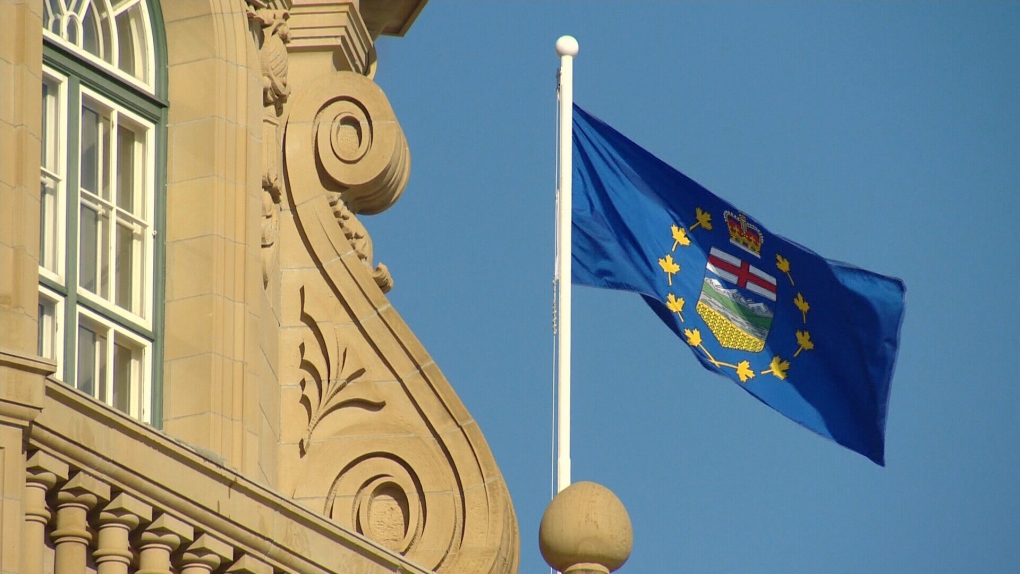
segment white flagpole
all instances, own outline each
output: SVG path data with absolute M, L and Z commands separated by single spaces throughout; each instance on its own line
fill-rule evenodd
M 572 155 L 572 109 L 573 105 L 572 82 L 572 65 L 579 48 L 576 39 L 570 36 L 561 36 L 556 43 L 556 50 L 561 62 L 560 66 L 558 92 L 558 151 L 556 276 L 558 289 L 557 382 L 557 446 L 556 493 L 560 492 L 571 484 L 570 437 L 571 300 L 571 273 Z

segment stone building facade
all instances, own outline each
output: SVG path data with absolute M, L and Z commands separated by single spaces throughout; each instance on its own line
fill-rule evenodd
M 410 163 L 408 146 L 392 108 L 374 78 L 376 37 L 405 34 L 425 4 L 419 0 L 0 0 L 0 574 L 181 573 L 320 574 L 346 572 L 516 573 L 519 535 L 506 485 L 478 427 L 451 386 L 384 295 L 393 285 L 386 267 L 374 261 L 371 239 L 358 217 L 391 207 L 406 187 Z

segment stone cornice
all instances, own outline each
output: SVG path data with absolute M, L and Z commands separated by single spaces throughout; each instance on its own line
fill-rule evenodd
M 53 361 L 41 357 L 21 354 L 0 349 L 0 421 L 22 427 L 26 426 L 36 418 L 43 407 L 45 378 L 55 372 L 56 366 Z
M 291 52 L 322 52 L 332 54 L 332 62 L 336 70 L 348 70 L 364 75 L 368 75 L 371 62 L 373 43 L 367 27 L 357 9 L 349 2 L 334 0 L 296 0 L 288 13 L 291 39 L 287 50 Z
M 361 11 L 371 31 L 373 38 L 383 35 L 394 36 L 404 36 L 414 23 L 416 19 L 429 0 L 362 0 Z

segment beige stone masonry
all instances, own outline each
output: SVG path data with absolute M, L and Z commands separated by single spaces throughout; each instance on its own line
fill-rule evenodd
M 0 326 L 0 350 L 28 357 L 35 356 L 37 340 L 39 209 L 42 51 L 41 2 L 25 0 L 0 0 L 0 142 L 4 143 L 0 155 Z
M 261 385 L 275 386 L 272 380 L 260 380 L 260 332 L 273 325 L 262 325 L 261 265 L 259 261 L 259 207 L 261 202 L 262 122 L 262 83 L 256 43 L 248 24 L 247 7 L 241 0 L 215 1 L 161 2 L 167 40 L 169 95 L 167 201 L 164 396 L 164 429 L 194 445 L 209 450 L 254 479 L 268 480 L 259 453 L 265 408 L 274 411 L 272 404 L 260 405 Z

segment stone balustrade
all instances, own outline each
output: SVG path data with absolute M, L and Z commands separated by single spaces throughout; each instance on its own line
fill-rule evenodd
M 139 574 L 324 574 L 337 571 L 427 573 L 394 553 L 294 503 L 269 488 L 248 479 L 167 436 L 61 384 L 47 380 L 45 405 L 40 416 L 26 428 L 25 473 L 22 501 L 24 521 L 20 536 L 21 574 L 126 574 L 130 571 Z

